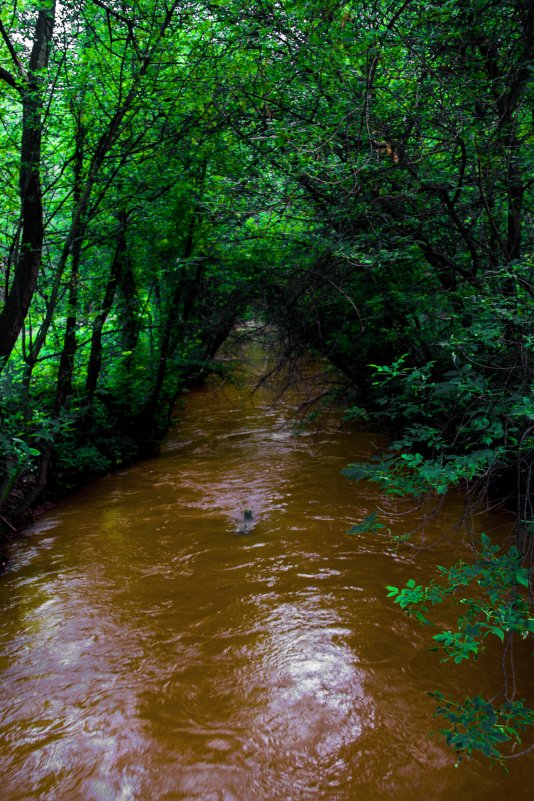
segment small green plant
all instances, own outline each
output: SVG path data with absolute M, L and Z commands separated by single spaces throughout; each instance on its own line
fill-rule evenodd
M 445 738 L 447 744 L 455 749 L 459 763 L 465 755 L 469 756 L 478 751 L 488 758 L 503 762 L 502 746 L 512 744 L 522 746 L 521 734 L 525 729 L 534 725 L 534 711 L 527 708 L 522 700 L 506 701 L 498 706 L 479 695 L 466 698 L 461 704 L 445 697 L 441 692 L 429 693 L 437 703 L 436 714 L 449 722 L 450 727 L 438 730 Z
M 433 626 L 430 608 L 448 599 L 454 599 L 460 611 L 455 629 L 440 631 L 433 635 L 434 649 L 443 653 L 442 661 L 453 660 L 456 664 L 475 658 L 484 650 L 487 637 L 495 636 L 503 644 L 515 635 L 525 638 L 534 635 L 534 619 L 530 614 L 528 594 L 528 570 L 522 566 L 520 551 L 514 546 L 504 551 L 483 533 L 478 553 L 471 563 L 461 561 L 449 568 L 438 566 L 440 579 L 423 587 L 410 578 L 404 588 L 387 586 L 388 595 L 409 615 L 413 616 L 424 625 Z M 498 709 L 478 696 L 466 699 L 463 703 L 447 700 L 437 691 L 430 694 L 439 702 L 436 712 L 452 724 L 451 729 L 443 730 L 447 743 L 454 747 L 460 755 L 479 750 L 487 757 L 495 758 L 503 756 L 498 748 L 512 740 L 520 744 L 520 731 L 534 724 L 534 710 L 525 707 L 524 702 L 508 696 Z

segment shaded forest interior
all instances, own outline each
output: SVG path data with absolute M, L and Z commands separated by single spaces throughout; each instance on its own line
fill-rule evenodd
M 495 545 L 487 536 L 473 547 L 473 562 L 444 572 L 440 586 L 390 588 L 399 605 L 424 621 L 429 605 L 474 588 L 459 620 L 436 644 L 455 662 L 474 657 L 488 635 L 502 641 L 505 661 L 511 657 L 513 638 L 532 635 L 534 401 L 532 391 L 534 269 L 532 258 L 534 5 L 526 0 L 453 0 L 449 3 L 315 0 L 196 1 L 30 0 L 3 3 L 0 10 L 0 158 L 3 190 L 0 196 L 0 521 L 6 538 L 38 503 L 150 452 L 167 429 L 175 402 L 183 388 L 221 366 L 213 358 L 239 321 L 255 319 L 278 331 L 288 360 L 305 348 L 323 356 L 344 376 L 354 399 L 345 414 L 373 430 L 389 431 L 392 443 L 376 462 L 348 466 L 349 478 L 376 482 L 387 493 L 420 498 L 462 487 L 471 506 L 504 503 L 515 515 L 513 542 Z M 507 688 L 496 702 L 437 700 L 451 727 L 446 737 L 460 753 L 477 749 L 494 758 L 534 719 L 532 712 Z M 359 533 L 386 533 L 373 513 Z

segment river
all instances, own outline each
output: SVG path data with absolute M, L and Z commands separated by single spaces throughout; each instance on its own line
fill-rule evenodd
M 404 615 L 386 598 L 385 585 L 432 578 L 434 564 L 450 562 L 461 545 L 461 531 L 451 530 L 462 508 L 454 499 L 427 526 L 427 540 L 438 540 L 433 551 L 397 550 L 377 536 L 349 537 L 347 529 L 381 504 L 394 527 L 410 527 L 410 516 L 365 486 L 351 484 L 339 474 L 344 464 L 370 456 L 381 442 L 378 437 L 324 422 L 295 431 L 296 392 L 279 396 L 272 388 L 215 381 L 189 395 L 158 456 L 90 485 L 61 502 L 13 547 L 9 569 L 0 579 L 1 640 L 0 799 L 7 801 L 370 801 L 380 800 L 482 801 L 530 798 L 532 756 L 510 761 L 510 770 L 472 759 L 455 768 L 455 755 L 430 731 L 439 727 L 429 689 L 461 694 L 470 690 L 492 691 L 499 687 L 498 648 L 477 666 L 442 664 L 430 649 L 430 634 Z

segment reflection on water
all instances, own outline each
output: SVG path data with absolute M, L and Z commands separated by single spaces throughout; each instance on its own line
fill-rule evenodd
M 1 636 L 0 677 L 2 685 L 0 765 L 3 777 L 0 799 L 58 801 L 359 801 L 388 798 L 473 799 L 530 798 L 526 761 L 511 764 L 511 773 L 473 762 L 456 771 L 452 754 L 427 732 L 436 726 L 427 689 L 492 691 L 499 683 L 498 671 L 489 659 L 481 670 L 440 664 L 429 650 L 427 636 L 385 600 L 384 585 L 415 577 L 425 581 L 437 555 L 423 552 L 414 563 L 410 555 L 386 549 L 380 540 L 351 538 L 344 532 L 374 509 L 377 499 L 368 488 L 352 486 L 338 475 L 344 464 L 372 454 L 378 438 L 327 427 L 293 434 L 294 396 L 274 402 L 266 389 L 255 393 L 229 386 L 201 390 L 190 396 L 184 420 L 170 433 L 161 456 L 88 487 L 60 505 L 14 551 L 11 572 L 0 579 Z M 429 526 L 429 537 L 440 538 L 456 518 L 460 506 L 452 501 Z M 247 536 L 235 536 L 245 510 L 252 510 L 254 525 Z M 452 545 L 444 537 L 437 561 L 450 560 Z

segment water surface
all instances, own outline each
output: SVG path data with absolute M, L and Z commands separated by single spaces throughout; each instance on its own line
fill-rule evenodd
M 391 502 L 340 477 L 343 465 L 373 454 L 381 438 L 325 424 L 294 434 L 297 397 L 217 382 L 190 395 L 159 456 L 98 482 L 65 500 L 15 547 L 9 572 L 0 579 L 1 641 L 0 798 L 5 801 L 370 801 L 387 798 L 477 801 L 530 798 L 531 758 L 511 761 L 508 776 L 499 767 L 473 761 L 455 769 L 453 753 L 429 731 L 437 727 L 427 690 L 493 692 L 500 684 L 499 668 L 491 657 L 475 668 L 442 664 L 428 649 L 430 637 L 386 600 L 384 585 L 432 577 L 431 565 L 453 560 L 450 552 L 460 549 L 461 532 L 449 532 L 461 511 L 460 501 L 453 501 L 426 527 L 429 540 L 439 540 L 436 552 L 396 551 L 379 538 L 347 536 L 347 529 L 381 504 L 397 529 L 417 524 L 419 512 L 396 517 Z M 244 510 L 252 511 L 252 531 L 239 537 Z

